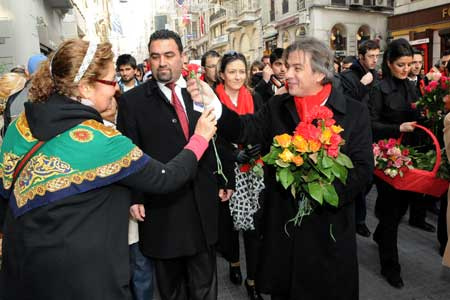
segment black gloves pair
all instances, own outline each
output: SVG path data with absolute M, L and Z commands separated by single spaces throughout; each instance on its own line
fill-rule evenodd
M 245 149 L 241 149 L 237 150 L 236 155 L 236 162 L 241 163 L 239 164 L 247 163 L 252 159 L 253 159 L 257 158 L 260 154 L 261 150 L 261 146 L 260 144 L 256 144 L 254 145 L 248 145 Z

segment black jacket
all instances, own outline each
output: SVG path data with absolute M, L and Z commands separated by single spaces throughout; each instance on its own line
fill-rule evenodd
M 372 124 L 373 136 L 375 142 L 381 139 L 396 138 L 400 137 L 400 124 L 418 120 L 418 114 L 416 110 L 412 108 L 411 104 L 417 100 L 418 96 L 414 86 L 410 83 L 408 79 L 401 80 L 388 75 L 375 85 L 370 92 L 370 100 L 369 104 L 370 116 Z
M 260 262 L 256 280 L 259 290 L 267 294 L 288 295 L 289 299 L 339 299 L 346 300 L 358 298 L 358 265 L 357 265 L 353 198 L 367 185 L 373 169 L 372 141 L 367 107 L 346 97 L 334 87 L 326 105 L 333 111 L 336 122 L 344 128 L 342 135 L 346 142 L 342 149 L 352 160 L 355 168 L 350 170 L 346 186 L 336 182 L 335 186 L 341 202 L 337 209 L 327 206 L 316 208 L 312 215 L 305 217 L 299 227 L 293 227 L 292 223 L 286 223 L 297 213 L 297 202 L 292 196 L 289 190 L 285 190 L 276 180 L 275 167 L 269 166 L 265 178 L 266 185 L 262 248 Z M 241 117 L 225 108 L 219 123 L 219 133 L 238 143 L 261 143 L 270 145 L 274 136 L 283 133 L 292 133 L 300 120 L 292 96 L 285 94 L 274 98 L 263 106 L 255 115 Z M 336 242 L 329 236 L 332 229 Z
M 63 199 L 32 210 L 17 218 L 7 211 L 3 244 L 3 256 L 0 274 L 0 299 L 11 300 L 45 299 L 50 300 L 64 299 L 71 300 L 91 299 L 106 300 L 118 300 L 131 299 L 129 287 L 128 221 L 130 201 L 130 187 L 151 193 L 166 193 L 178 188 L 195 175 L 197 162 L 195 155 L 189 150 L 184 150 L 166 166 L 152 159 L 140 170 L 117 182 Z M 63 96 L 53 95 L 46 103 L 27 103 L 25 111 L 33 136 L 41 140 L 48 140 L 86 120 L 91 119 L 101 122 L 101 117 L 95 110 Z
M 256 85 L 254 89 L 254 91 L 260 95 L 264 103 L 268 102 L 269 99 L 275 94 L 274 87 L 273 83 L 269 80 L 269 82 L 267 82 L 263 79 L 261 79 Z
M 135 203 L 144 203 L 147 214 L 145 221 L 139 223 L 139 232 L 141 249 L 145 255 L 156 258 L 166 259 L 192 255 L 206 250 L 208 246 L 215 244 L 217 240 L 218 196 L 218 187 L 215 173 L 217 166 L 212 145 L 208 149 L 199 162 L 198 170 L 194 178 L 177 190 L 167 195 L 136 194 L 133 199 Z M 118 128 L 146 153 L 152 157 L 163 162 L 168 162 L 180 152 L 187 143 L 177 117 L 175 110 L 159 88 L 156 81 L 152 79 L 122 95 L 119 101 L 119 109 L 117 121 Z M 189 122 L 189 133 L 193 134 L 197 120 L 201 114 L 193 109 L 193 102 L 187 91 L 183 88 L 182 92 Z
M 373 76 L 373 81 L 369 85 L 365 85 L 360 82 L 361 78 L 367 73 L 366 71 L 358 60 L 357 60 L 351 65 L 350 69 L 340 73 L 341 82 L 343 89 L 345 95 L 354 99 L 358 101 L 366 103 L 369 101 L 368 94 L 371 88 L 378 80 L 378 76 L 376 70 L 368 70 Z

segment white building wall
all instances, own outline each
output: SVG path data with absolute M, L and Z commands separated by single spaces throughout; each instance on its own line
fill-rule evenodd
M 47 47 L 54 49 L 62 40 L 62 28 L 61 21 L 63 16 L 49 6 L 42 0 L 0 0 L 0 16 L 2 27 L 10 27 L 6 30 L 8 36 L 5 37 L 5 44 L 0 44 L 0 65 L 5 64 L 9 66 L 14 65 L 21 64 L 25 65 L 29 57 L 34 54 L 40 53 L 40 41 Z M 39 41 L 38 24 L 45 28 L 42 32 L 47 32 L 48 39 Z M 3 69 L 7 68 L 4 65 Z
M 355 55 L 357 51 L 357 44 L 356 35 L 359 29 L 363 24 L 370 27 L 371 38 L 375 38 L 379 35 L 385 40 L 387 36 L 387 15 L 379 13 L 364 13 L 360 11 L 339 11 L 317 7 L 313 7 L 310 11 L 310 35 L 311 35 L 323 41 L 329 46 L 330 40 L 331 30 L 335 24 L 341 23 L 346 28 L 347 46 L 347 51 L 346 55 Z

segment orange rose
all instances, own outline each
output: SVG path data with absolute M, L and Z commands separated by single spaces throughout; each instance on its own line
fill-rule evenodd
M 295 135 L 292 141 L 293 144 L 298 152 L 303 153 L 304 153 L 308 151 L 308 143 L 306 139 L 299 135 Z
M 310 140 L 309 143 L 309 149 L 311 152 L 315 152 L 319 151 L 322 145 L 319 141 L 315 140 Z
M 296 157 L 295 155 L 292 159 L 292 162 L 297 166 L 301 166 L 304 162 L 303 158 L 301 157 L 303 156 L 298 155 Z
M 333 133 L 332 132 L 329 128 L 326 128 L 326 129 L 322 131 L 322 133 L 320 137 L 320 142 L 324 144 L 328 144 L 330 143 L 330 139 Z
M 285 133 L 285 134 L 275 136 L 274 138 L 277 144 L 284 148 L 286 148 L 290 146 L 292 138 L 290 135 Z
M 332 132 L 336 134 L 339 134 L 341 132 L 345 130 L 340 126 L 338 125 L 332 125 L 331 128 Z
M 288 149 L 284 149 L 284 150 L 280 155 L 279 153 L 279 157 L 282 161 L 287 163 L 291 162 L 294 156 L 294 154 Z

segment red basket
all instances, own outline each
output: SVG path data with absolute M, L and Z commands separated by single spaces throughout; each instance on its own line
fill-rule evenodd
M 436 177 L 441 161 L 441 149 L 437 140 L 437 139 L 431 131 L 421 125 L 415 124 L 414 126 L 423 130 L 432 138 L 436 151 L 436 161 L 433 170 L 429 171 L 417 169 L 410 169 L 406 168 L 402 169 L 403 177 L 399 176 L 392 178 L 384 174 L 383 170 L 375 169 L 374 174 L 378 177 L 398 190 L 402 190 L 431 195 L 435 197 L 439 197 L 447 191 L 449 187 L 449 181 Z M 398 145 L 401 143 L 403 135 L 397 141 Z

